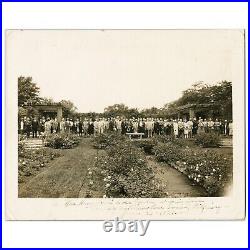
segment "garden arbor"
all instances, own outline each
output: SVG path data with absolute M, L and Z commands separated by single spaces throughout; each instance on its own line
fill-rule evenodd
M 44 115 L 44 116 L 55 117 L 56 117 L 59 122 L 62 120 L 63 112 L 63 106 L 59 103 L 55 103 L 51 104 L 35 104 L 31 106 L 36 109 L 40 113 Z
M 214 109 L 213 111 L 214 105 L 212 104 L 208 104 L 204 103 L 206 104 L 188 104 L 181 106 L 177 107 L 177 108 L 169 114 L 172 116 L 174 116 L 178 118 L 178 119 L 184 117 L 187 119 L 187 118 L 192 119 L 195 117 L 200 117 L 209 118 L 214 116 Z

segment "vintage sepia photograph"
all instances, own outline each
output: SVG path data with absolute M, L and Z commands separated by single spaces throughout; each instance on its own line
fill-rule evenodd
M 244 152 L 244 55 L 244 30 L 8 30 L 6 34 L 7 58 L 7 113 L 9 117 L 7 121 L 7 143 L 9 164 L 6 169 L 9 218 L 28 219 L 105 219 L 115 216 L 125 219 L 239 219 L 244 217 L 245 177 Z M 43 212 L 38 212 L 42 206 Z
M 18 87 L 18 197 L 23 198 L 146 198 L 221 197 L 227 195 L 233 184 L 233 142 L 232 85 L 230 51 L 231 42 L 229 31 L 198 30 L 194 31 L 146 31 L 140 30 L 128 31 L 105 30 L 87 31 L 24 31 L 14 31 L 19 37 L 19 50 L 26 56 L 19 59 L 23 61 L 17 81 Z
M 2 211 L 3 248 L 87 248 L 91 247 L 160 248 L 233 248 L 246 247 L 248 243 L 248 130 L 248 45 L 248 3 L 143 2 L 110 2 L 16 3 L 2 4 L 2 51 L 3 57 L 2 78 L 2 142 Z

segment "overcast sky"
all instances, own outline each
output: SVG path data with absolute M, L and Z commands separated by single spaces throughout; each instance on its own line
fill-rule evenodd
M 19 75 L 31 76 L 41 89 L 41 96 L 51 97 L 56 101 L 67 99 L 73 101 L 79 112 L 87 112 L 91 111 L 102 112 L 105 107 L 117 103 L 124 103 L 130 107 L 145 108 L 154 106 L 159 107 L 180 97 L 182 92 L 198 81 L 203 81 L 209 83 L 215 83 L 222 80 L 232 80 L 231 70 L 232 60 L 232 49 L 237 41 L 232 34 L 239 31 L 201 31 L 161 30 L 155 31 L 131 30 L 121 31 L 113 30 L 97 31 L 75 30 L 57 31 L 53 30 L 47 31 L 12 31 L 8 33 L 7 47 L 9 46 L 18 69 Z

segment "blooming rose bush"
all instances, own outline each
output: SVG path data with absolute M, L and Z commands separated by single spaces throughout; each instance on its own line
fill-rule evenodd
M 109 132 L 111 133 L 104 134 L 100 134 L 95 137 L 94 136 L 93 143 L 93 147 L 97 149 L 105 149 L 116 144 L 118 140 L 119 141 L 125 141 L 126 139 L 127 138 L 123 135 L 119 134 L 115 132 Z
M 78 145 L 80 141 L 80 140 L 79 136 L 73 134 L 61 133 L 59 134 L 54 134 L 48 135 L 45 139 L 45 146 L 57 149 L 69 149 L 74 147 Z
M 150 197 L 163 197 L 163 192 L 161 191 L 160 184 L 155 183 L 154 175 L 152 169 L 148 166 L 146 161 L 145 156 L 141 150 L 133 145 L 133 143 L 128 140 L 122 141 L 116 141 L 116 144 L 109 147 L 106 155 L 97 160 L 99 169 L 101 169 L 100 173 L 103 178 L 104 187 L 105 191 L 105 197 L 113 197 L 120 198 L 124 197 L 131 198 L 137 198 L 141 197 L 145 198 Z
M 213 151 L 207 150 L 197 153 L 192 151 L 190 152 L 186 162 L 187 166 L 185 173 L 187 174 L 188 178 L 201 185 L 206 189 L 209 194 L 214 195 L 221 195 L 227 186 L 233 179 L 233 161 L 232 157 L 226 157 L 222 154 L 216 153 Z
M 199 134 L 196 136 L 195 143 L 201 146 L 206 148 L 211 147 L 219 147 L 221 140 L 220 136 L 218 134 L 214 133 L 202 133 L 204 134 Z
M 154 140 L 155 140 L 160 143 L 167 143 L 171 142 L 176 145 L 180 147 L 192 147 L 194 146 L 194 142 L 193 139 L 176 138 L 174 135 L 169 136 L 165 135 L 154 135 Z
M 187 148 L 183 148 L 171 143 L 165 144 L 160 144 L 154 148 L 156 158 L 158 161 L 162 161 L 166 162 L 171 166 L 188 176 L 189 179 L 195 183 L 200 185 L 204 187 L 210 195 L 221 195 L 225 189 L 227 184 L 232 181 L 233 173 L 233 166 L 232 157 L 226 157 L 223 155 L 210 150 L 206 150 L 204 151 Z
M 154 152 L 157 160 L 161 162 L 175 162 L 179 160 L 180 158 L 180 147 L 170 142 L 166 143 L 167 144 L 160 143 L 154 148 Z
M 27 150 L 23 148 L 19 150 L 18 151 L 18 182 L 20 183 L 24 182 L 27 177 L 36 175 L 40 170 L 42 168 L 46 167 L 51 160 L 53 160 L 61 155 L 59 152 L 55 152 L 55 150 L 47 148 L 37 149 L 31 150 Z

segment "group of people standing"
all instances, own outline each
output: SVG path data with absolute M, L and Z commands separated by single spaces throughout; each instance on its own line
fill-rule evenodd
M 197 134 L 206 133 L 214 133 L 232 136 L 233 134 L 233 125 L 232 121 L 215 119 L 216 120 L 197 118 L 189 119 L 174 119 L 152 118 L 132 118 L 128 119 L 123 117 L 109 118 L 79 118 L 73 119 L 67 118 L 63 118 L 60 122 L 56 119 L 42 117 L 41 119 L 25 117 L 19 121 L 19 128 L 20 134 L 24 134 L 29 138 L 31 135 L 34 139 L 39 136 L 44 136 L 55 133 L 72 133 L 77 134 L 80 136 L 88 136 L 106 133 L 109 131 L 116 131 L 121 134 L 132 133 L 143 133 L 145 137 L 149 138 L 155 135 L 160 135 L 173 136 L 183 138 L 191 138 Z

